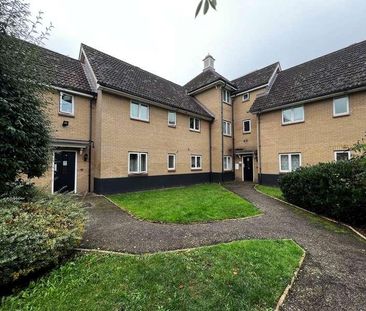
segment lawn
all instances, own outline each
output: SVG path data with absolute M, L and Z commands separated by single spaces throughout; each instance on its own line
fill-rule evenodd
M 25 290 L 4 300 L 1 310 L 99 310 L 227 310 L 272 310 L 296 270 L 304 251 L 296 244 L 289 240 L 250 240 L 248 241 L 239 241 L 194 249 L 187 251 L 160 253 L 149 255 L 114 255 L 86 254 L 80 256 L 32 284 Z
M 240 218 L 259 215 L 260 211 L 251 203 L 228 190 L 218 184 L 200 184 L 186 187 L 121 194 L 108 196 L 112 201 L 138 218 L 151 221 L 171 223 L 181 223 L 204 222 L 227 219 Z
M 285 200 L 285 199 L 281 190 L 279 187 L 275 187 L 260 185 L 255 185 L 256 189 L 270 196 L 283 200 Z

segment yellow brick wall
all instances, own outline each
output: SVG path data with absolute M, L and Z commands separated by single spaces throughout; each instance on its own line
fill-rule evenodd
M 134 151 L 148 153 L 148 175 L 152 176 L 156 175 L 179 174 L 209 172 L 210 168 L 209 163 L 209 122 L 201 120 L 201 132 L 193 132 L 189 130 L 189 116 L 181 113 L 177 113 L 177 124 L 176 128 L 168 127 L 167 119 L 168 115 L 168 110 L 150 105 L 150 122 L 144 122 L 130 119 L 130 99 L 104 92 L 102 93 L 102 101 L 97 103 L 97 114 L 101 114 L 96 119 L 97 125 L 96 132 L 98 132 L 100 126 L 100 139 L 96 134 L 95 142 L 100 156 L 95 156 L 96 177 L 103 178 L 124 177 L 128 177 L 128 152 Z M 202 155 L 202 171 L 191 170 L 191 154 Z M 167 165 L 167 157 L 168 153 L 176 153 L 176 168 L 175 172 L 168 172 Z
M 300 152 L 302 156 L 302 166 L 316 164 L 320 162 L 334 161 L 334 151 L 348 148 L 365 136 L 366 126 L 366 92 L 362 93 L 356 93 L 349 96 L 350 115 L 341 117 L 333 117 L 333 101 L 330 99 L 304 105 L 305 122 L 288 125 L 281 125 L 281 110 L 264 113 L 261 117 L 261 125 L 262 173 L 267 174 L 279 174 L 279 154 L 283 153 Z

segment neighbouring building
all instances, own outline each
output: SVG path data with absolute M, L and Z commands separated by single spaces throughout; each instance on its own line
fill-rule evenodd
M 179 85 L 83 44 L 77 60 L 40 47 L 40 63 L 52 77 L 52 91 L 48 95 L 51 103 L 48 108 L 53 127 L 52 138 L 53 150 L 49 169 L 44 176 L 36 180 L 36 184 L 46 187 L 53 192 L 62 190 L 79 192 L 114 193 L 183 185 L 205 182 L 219 182 L 232 180 L 257 182 L 267 184 L 276 184 L 279 176 L 303 166 L 323 162 L 349 159 L 352 155 L 350 147 L 365 136 L 366 128 L 366 40 L 343 49 L 285 70 L 277 62 L 231 81 L 214 70 L 215 59 L 210 55 L 205 56 L 203 71 L 183 86 Z

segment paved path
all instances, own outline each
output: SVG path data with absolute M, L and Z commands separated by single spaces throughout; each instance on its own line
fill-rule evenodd
M 102 197 L 95 197 L 89 199 L 92 204 L 89 209 L 90 219 L 82 244 L 83 248 L 96 248 L 133 253 L 142 253 L 193 247 L 241 239 L 292 238 L 308 252 L 296 281 L 283 306 L 283 310 L 312 310 L 316 311 L 325 310 L 349 310 L 366 311 L 366 242 L 340 227 L 338 230 L 330 229 L 320 221 L 316 221 L 307 214 L 275 200 L 256 192 L 251 184 L 233 183 L 225 185 L 231 190 L 253 202 L 265 215 L 248 219 L 223 221 L 204 224 L 180 225 L 166 224 L 159 224 L 136 220 Z

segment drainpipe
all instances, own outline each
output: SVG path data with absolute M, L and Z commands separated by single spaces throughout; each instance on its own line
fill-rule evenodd
M 90 98 L 89 107 L 89 154 L 88 173 L 88 192 L 91 192 L 91 169 L 92 151 L 92 106 L 94 99 L 95 98 L 91 99 Z
M 224 143 L 223 126 L 223 88 L 220 89 L 221 95 L 221 131 L 221 183 L 223 183 L 223 177 L 224 171 L 223 167 L 224 147 Z M 225 90 L 226 85 L 227 85 L 225 81 L 224 88 Z
M 235 131 L 234 112 L 234 101 L 235 100 L 231 99 L 232 118 L 232 130 L 231 128 L 232 134 L 232 167 L 234 174 L 234 181 L 235 179 L 235 160 L 236 162 L 235 155 L 235 139 L 234 141 L 235 136 L 234 136 Z
M 257 117 L 257 142 L 258 148 L 257 155 L 258 159 L 259 173 L 258 180 L 259 184 L 262 184 L 262 173 L 261 156 L 261 145 L 260 128 L 260 116 L 261 116 L 260 112 L 258 112 Z
M 212 132 L 212 125 L 213 121 L 210 121 L 209 126 L 209 157 L 210 171 L 210 175 L 209 179 L 212 184 L 213 179 L 212 176 L 212 140 L 211 136 Z

